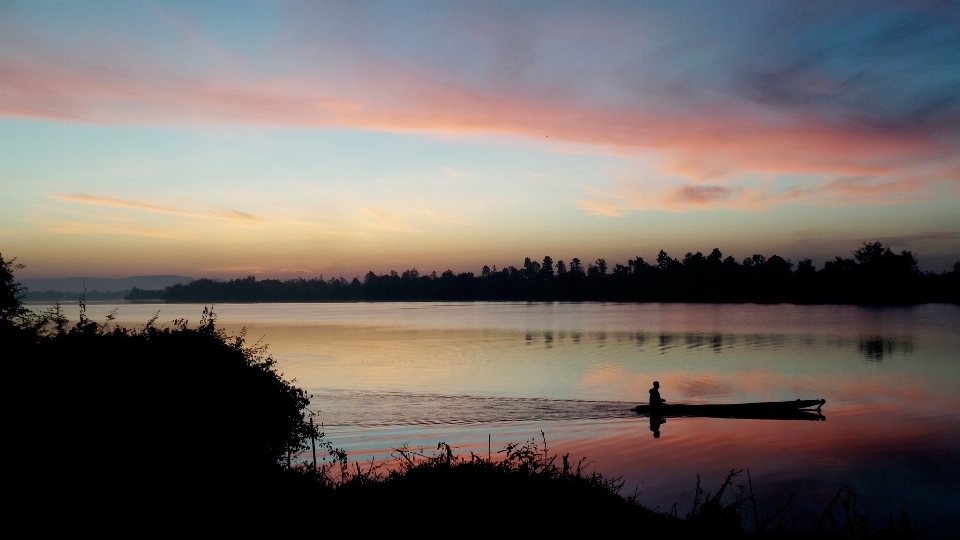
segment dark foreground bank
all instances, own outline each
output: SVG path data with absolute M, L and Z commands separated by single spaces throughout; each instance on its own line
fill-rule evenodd
M 622 496 L 620 479 L 585 471 L 586 459 L 573 463 L 568 456 L 548 455 L 545 437 L 540 445 L 536 441 L 508 446 L 491 459 L 478 455 L 458 456 L 443 442 L 431 455 L 402 449 L 395 451 L 395 467 L 387 472 L 371 465 L 349 464 L 342 453 L 328 447 L 332 461 L 316 466 L 309 464 L 283 471 L 301 500 L 332 510 L 333 514 L 368 524 L 370 528 L 388 530 L 398 527 L 417 526 L 449 533 L 518 534 L 650 535 L 677 535 L 682 538 L 706 534 L 724 538 L 914 538 L 919 536 L 905 514 L 877 527 L 858 514 L 855 494 L 843 487 L 815 522 L 799 523 L 791 515 L 789 502 L 781 508 L 762 508 L 758 503 L 746 472 L 733 470 L 714 491 L 697 484 L 694 501 L 684 501 L 690 510 L 680 513 L 676 505 L 670 509 L 650 509 L 639 502 L 636 494 Z

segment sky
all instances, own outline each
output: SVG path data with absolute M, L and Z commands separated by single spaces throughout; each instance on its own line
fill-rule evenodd
M 821 264 L 873 240 L 916 253 L 923 271 L 947 271 L 960 257 L 960 8 L 958 2 L 503 2 L 238 2 L 0 2 L 0 254 L 26 264 L 18 278 L 175 274 L 196 277 L 360 277 L 368 271 L 480 271 L 481 266 L 521 266 L 524 257 L 625 263 L 638 255 L 650 262 L 662 248 L 673 257 L 716 248 L 739 259 L 758 253 Z

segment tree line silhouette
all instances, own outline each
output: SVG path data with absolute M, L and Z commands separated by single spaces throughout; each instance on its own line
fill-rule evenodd
M 479 274 L 451 272 L 421 274 L 416 268 L 379 275 L 371 271 L 362 278 L 257 279 L 253 276 L 225 281 L 207 279 L 171 286 L 161 291 L 132 290 L 126 298 L 132 300 L 158 299 L 173 302 L 304 302 L 327 301 L 580 301 L 826 304 L 833 303 L 872 304 L 910 304 L 930 302 L 960 303 L 960 260 L 951 271 L 939 274 L 919 272 L 917 257 L 909 250 L 896 253 L 879 242 L 866 242 L 848 258 L 837 257 L 818 270 L 809 258 L 795 264 L 775 254 L 768 258 L 758 253 L 739 262 L 715 248 L 708 256 L 700 252 L 685 254 L 682 259 L 673 258 L 661 249 L 655 261 L 647 262 L 641 256 L 611 267 L 603 258 L 587 264 L 575 257 L 569 263 L 547 256 L 540 262 L 527 258 L 521 267 L 493 268 L 485 265 Z

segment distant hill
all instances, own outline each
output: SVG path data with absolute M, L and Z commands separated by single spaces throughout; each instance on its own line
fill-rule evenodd
M 71 299 L 76 299 L 86 289 L 89 300 L 106 299 L 118 299 L 122 297 L 135 287 L 146 290 L 161 290 L 176 284 L 186 284 L 194 281 L 192 277 L 172 275 L 153 275 L 122 278 L 75 277 L 40 279 L 26 279 L 18 280 L 27 290 L 24 296 L 25 301 L 45 301 Z

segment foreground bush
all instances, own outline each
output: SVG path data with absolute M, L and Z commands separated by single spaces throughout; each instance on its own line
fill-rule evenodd
M 175 508 L 215 503 L 218 499 L 243 497 L 273 483 L 290 455 L 305 449 L 311 438 L 320 435 L 307 420 L 309 397 L 280 374 L 263 346 L 246 344 L 243 334 L 231 338 L 216 326 L 213 312 L 205 309 L 197 327 L 191 328 L 186 320 L 177 320 L 170 327 L 157 328 L 152 320 L 135 330 L 88 320 L 82 300 L 80 320 L 71 325 L 57 309 L 36 315 L 23 308 L 13 274 L 16 265 L 0 258 L 0 341 L 3 345 L 8 395 L 13 396 L 8 450 L 17 466 L 17 486 L 27 507 L 41 507 L 54 503 L 66 508 L 83 508 L 87 516 L 137 509 Z
M 393 464 L 349 463 L 346 454 L 325 443 L 332 460 L 315 467 L 308 463 L 287 469 L 282 477 L 285 493 L 293 495 L 297 508 L 316 509 L 317 515 L 343 523 L 358 524 L 364 532 L 388 533 L 407 531 L 517 536 L 531 534 L 567 537 L 581 535 L 592 537 L 611 534 L 637 536 L 672 534 L 682 538 L 704 535 L 722 538 L 831 538 L 864 539 L 916 537 L 906 514 L 882 528 L 872 527 L 856 508 L 857 495 L 844 486 L 813 523 L 799 523 L 791 514 L 792 496 L 779 508 L 762 508 L 754 494 L 748 472 L 731 470 L 717 490 L 709 493 L 700 484 L 698 475 L 692 507 L 682 514 L 675 504 L 667 513 L 648 508 L 639 502 L 637 493 L 621 496 L 622 479 L 586 471 L 585 458 L 573 464 L 568 457 L 548 454 L 545 437 L 539 445 L 536 440 L 507 446 L 493 457 L 455 455 L 451 447 L 441 442 L 432 456 L 405 448 L 395 449 Z
M 189 328 L 186 321 L 177 321 L 172 328 L 157 329 L 150 323 L 139 329 L 112 328 L 84 319 L 68 330 L 61 325 L 50 333 L 38 335 L 31 343 L 19 343 L 16 381 L 30 385 L 22 397 L 23 440 L 41 452 L 43 462 L 62 464 L 50 479 L 62 486 L 97 486 L 99 492 L 122 500 L 131 495 L 149 496 L 173 489 L 180 498 L 230 490 L 234 485 L 255 483 L 279 471 L 288 454 L 300 451 L 315 433 L 305 419 L 309 396 L 282 378 L 262 348 L 246 346 L 242 335 L 230 339 L 215 326 L 215 317 L 206 310 L 198 328 Z

